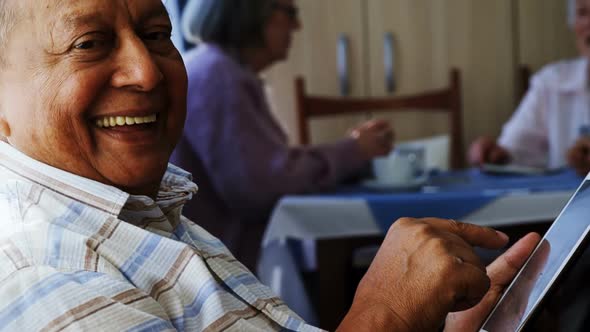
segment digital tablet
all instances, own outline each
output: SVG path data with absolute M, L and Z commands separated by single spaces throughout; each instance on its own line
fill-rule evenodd
M 480 331 L 494 332 L 521 331 L 540 307 L 542 301 L 552 289 L 558 286 L 568 269 L 574 265 L 577 257 L 584 251 L 589 238 L 588 234 L 590 229 L 590 176 L 587 176 L 558 216 L 527 261 L 503 295 L 482 326 Z

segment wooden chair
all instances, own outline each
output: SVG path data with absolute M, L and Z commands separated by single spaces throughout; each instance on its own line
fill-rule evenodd
M 296 107 L 298 115 L 298 120 L 300 144 L 309 144 L 309 118 L 347 114 L 362 113 L 377 111 L 389 111 L 394 112 L 407 111 L 448 112 L 450 127 L 450 164 L 453 169 L 461 168 L 464 163 L 462 116 L 461 79 L 458 69 L 451 69 L 449 86 L 443 89 L 427 91 L 419 94 L 390 97 L 367 98 L 334 97 L 316 96 L 306 94 L 304 78 L 300 77 L 296 78 Z

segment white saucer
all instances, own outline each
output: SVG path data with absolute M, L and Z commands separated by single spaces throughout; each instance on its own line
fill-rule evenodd
M 427 181 L 427 177 L 420 177 L 406 183 L 393 183 L 381 182 L 376 179 L 368 179 L 363 181 L 362 185 L 370 189 L 382 191 L 415 191 L 421 188 Z

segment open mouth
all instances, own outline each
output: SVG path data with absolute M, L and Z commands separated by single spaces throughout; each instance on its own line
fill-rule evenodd
M 158 114 L 153 114 L 145 116 L 106 116 L 95 120 L 96 127 L 101 128 L 111 128 L 113 129 L 134 127 L 138 129 L 141 127 L 149 126 L 157 122 L 158 118 Z

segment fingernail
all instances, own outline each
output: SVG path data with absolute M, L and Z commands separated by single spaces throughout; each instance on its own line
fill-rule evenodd
M 509 240 L 509 236 L 506 234 L 500 231 L 498 231 L 496 230 L 497 235 L 505 241 L 508 241 Z

